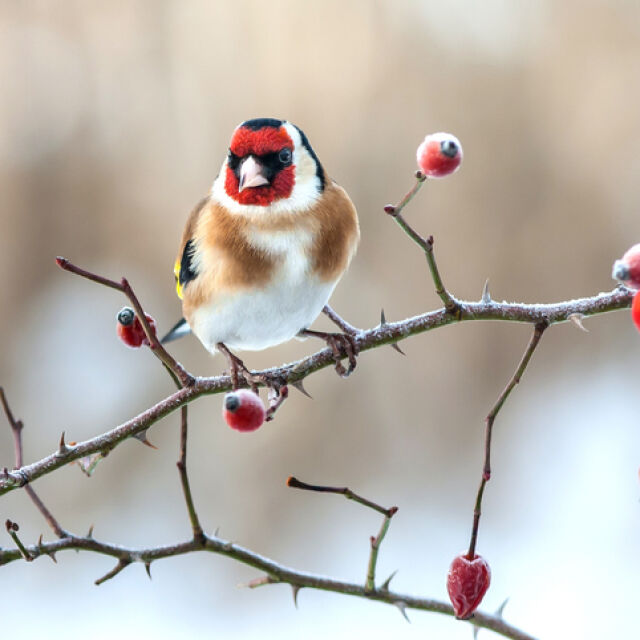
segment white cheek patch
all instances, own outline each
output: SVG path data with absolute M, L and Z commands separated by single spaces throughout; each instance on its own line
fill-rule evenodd
M 293 157 L 293 163 L 295 167 L 295 180 L 291 195 L 287 198 L 279 199 L 267 206 L 240 204 L 226 192 L 225 186 L 227 165 L 226 158 L 212 188 L 211 193 L 212 199 L 220 204 L 232 213 L 253 216 L 264 215 L 266 208 L 272 213 L 293 213 L 308 210 L 317 200 L 321 193 L 322 186 L 321 181 L 317 174 L 317 167 L 315 161 L 304 146 L 297 128 L 286 121 L 283 125 L 294 144 Z

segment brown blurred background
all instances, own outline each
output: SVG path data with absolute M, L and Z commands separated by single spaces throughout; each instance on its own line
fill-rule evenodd
M 413 183 L 416 147 L 427 132 L 450 130 L 464 142 L 465 164 L 453 178 L 428 183 L 406 214 L 421 232 L 435 234 L 438 261 L 446 284 L 457 297 L 478 299 L 487 277 L 495 299 L 550 302 L 609 290 L 611 263 L 640 238 L 639 198 L 640 5 L 630 1 L 508 2 L 314 1 L 6 1 L 0 2 L 0 257 L 2 305 L 0 377 L 16 413 L 24 419 L 26 456 L 29 462 L 52 452 L 63 429 L 71 440 L 87 439 L 115 426 L 171 393 L 171 383 L 151 354 L 124 349 L 115 338 L 115 317 L 124 297 L 56 269 L 56 254 L 111 277 L 127 276 L 163 331 L 180 315 L 170 270 L 186 214 L 212 183 L 235 125 L 246 118 L 268 116 L 290 119 L 304 129 L 330 175 L 346 188 L 359 209 L 363 240 L 358 254 L 331 303 L 357 327 L 377 324 L 381 306 L 392 321 L 439 306 L 421 254 L 381 211 L 384 204 L 397 201 Z M 405 359 L 387 348 L 365 353 L 348 382 L 326 369 L 306 381 L 313 400 L 294 393 L 273 422 L 250 436 L 230 431 L 220 417 L 221 397 L 200 398 L 191 408 L 190 469 L 196 502 L 205 527 L 295 568 L 363 581 L 370 535 L 379 529 L 379 517 L 337 496 L 308 495 L 284 487 L 290 473 L 310 482 L 345 485 L 385 505 L 400 506 L 380 555 L 379 578 L 399 569 L 394 585 L 402 591 L 445 599 L 445 574 L 451 558 L 467 544 L 482 455 L 483 418 L 508 380 L 529 338 L 528 326 L 469 322 L 404 341 Z M 637 410 L 639 337 L 625 312 L 587 320 L 588 334 L 567 325 L 550 329 L 523 380 L 496 422 L 493 478 L 487 490 L 478 549 L 492 565 L 494 580 L 482 608 L 492 612 L 509 596 L 506 618 L 539 638 L 631 637 L 640 559 L 637 469 L 640 459 Z M 92 581 L 112 567 L 112 559 L 66 552 L 55 566 L 46 559 L 1 568 L 0 618 L 5 633 L 66 638 L 148 637 L 297 638 L 470 638 L 471 628 L 435 614 L 412 613 L 409 627 L 394 608 L 305 590 L 295 611 L 288 588 L 276 586 L 253 591 L 234 588 L 259 574 L 224 558 L 201 554 L 154 563 L 152 583 L 136 565 L 99 588 Z M 35 484 L 65 527 L 129 546 L 171 543 L 190 535 L 176 470 L 178 419 L 172 415 L 149 432 L 158 452 L 133 441 L 120 446 L 89 480 L 74 465 Z M 18 520 L 25 543 L 52 536 L 24 493 L 14 492 L 0 501 L 0 518 Z M 172 347 L 176 356 L 197 375 L 217 375 L 225 365 L 190 337 Z M 321 347 L 307 340 L 244 356 L 254 368 L 287 362 Z M 13 464 L 9 429 L 0 429 L 1 465 Z

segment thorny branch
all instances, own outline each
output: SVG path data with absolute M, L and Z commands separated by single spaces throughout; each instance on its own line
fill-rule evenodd
M 16 420 L 10 408 L 3 388 L 0 386 L 0 400 L 8 422 L 11 428 L 14 440 L 15 460 L 15 468 L 19 470 L 23 464 L 23 455 L 22 436 L 23 422 L 20 420 Z M 38 510 L 39 510 L 50 527 L 58 537 L 62 538 L 69 534 L 59 524 L 56 519 L 47 508 L 31 486 L 27 484 L 24 487 L 25 491 Z
M 80 443 L 65 444 L 63 432 L 57 452 L 29 465 L 23 465 L 22 440 L 22 423 L 13 416 L 1 387 L 0 400 L 14 437 L 16 467 L 12 472 L 5 468 L 0 472 L 0 495 L 22 486 L 59 539 L 45 544 L 41 537 L 36 545 L 27 546 L 18 538 L 18 524 L 7 519 L 6 528 L 17 549 L 0 549 L 0 566 L 22 558 L 30 562 L 45 554 L 55 560 L 56 551 L 71 549 L 91 551 L 117 558 L 115 567 L 95 582 L 99 584 L 114 577 L 132 563 L 143 563 L 149 575 L 151 563 L 156 560 L 202 550 L 227 556 L 265 572 L 265 576 L 252 581 L 250 587 L 284 582 L 292 587 L 295 599 L 300 588 L 321 589 L 394 604 L 406 618 L 405 608 L 412 608 L 455 615 L 450 605 L 434 600 L 415 597 L 390 591 L 389 586 L 393 574 L 377 589 L 375 583 L 375 572 L 379 549 L 397 507 L 386 509 L 348 489 L 307 484 L 289 477 L 288 486 L 314 491 L 337 493 L 383 514 L 384 520 L 378 535 L 369 539 L 371 547 L 365 583 L 361 585 L 296 571 L 215 535 L 205 534 L 198 518 L 187 474 L 187 404 L 202 395 L 222 393 L 249 384 L 269 387 L 269 381 L 277 380 L 279 387 L 290 384 L 305 393 L 302 381 L 311 374 L 335 363 L 335 349 L 328 347 L 296 362 L 243 376 L 237 381 L 226 375 L 196 379 L 165 350 L 150 327 L 141 304 L 125 278 L 118 282 L 79 268 L 62 257 L 56 263 L 65 270 L 124 293 L 136 311 L 151 347 L 177 384 L 178 390 L 134 418 L 103 434 Z M 125 439 L 135 436 L 147 445 L 146 432 L 151 426 L 180 407 L 181 410 L 180 452 L 177 464 L 193 536 L 187 542 L 146 549 L 133 549 L 95 540 L 91 528 L 86 536 L 77 536 L 63 529 L 39 498 L 29 483 L 65 465 L 91 454 L 106 455 Z M 477 497 L 469 554 L 473 556 L 477 539 L 481 502 L 485 486 L 490 477 L 490 451 L 493 422 L 506 399 L 520 379 L 545 329 L 553 324 L 579 319 L 589 316 L 630 307 L 633 292 L 623 287 L 591 297 L 552 304 L 532 304 L 493 302 L 486 288 L 479 302 L 457 300 L 445 288 L 435 260 L 432 235 L 425 238 L 413 229 L 402 215 L 402 211 L 418 192 L 426 179 L 419 171 L 415 185 L 397 205 L 386 205 L 385 210 L 424 252 L 436 291 L 445 307 L 394 323 L 387 322 L 383 313 L 380 325 L 368 330 L 360 330 L 346 322 L 328 306 L 322 311 L 342 329 L 357 353 L 389 344 L 399 350 L 396 343 L 409 337 L 456 322 L 471 320 L 500 320 L 534 324 L 534 333 L 517 370 L 486 419 L 485 458 L 482 479 Z M 500 613 L 493 615 L 476 612 L 471 620 L 474 626 L 489 629 L 513 640 L 534 640 L 531 636 L 507 624 Z M 272 414 L 286 397 L 286 392 L 272 409 Z M 339 356 L 349 356 L 347 349 L 342 345 Z
M 456 322 L 476 320 L 501 320 L 533 324 L 545 322 L 551 325 L 568 321 L 576 314 L 590 316 L 630 307 L 633 292 L 623 287 L 618 287 L 612 291 L 591 297 L 552 304 L 529 304 L 488 301 L 458 301 L 459 310 L 455 317 L 443 308 L 406 319 L 400 322 L 389 322 L 371 329 L 360 331 L 354 338 L 360 353 Z M 230 375 L 199 377 L 192 384 L 173 393 L 138 415 L 109 431 L 88 440 L 67 446 L 34 463 L 23 466 L 19 469 L 0 473 L 0 495 L 21 487 L 75 460 L 99 452 L 108 452 L 124 440 L 148 429 L 157 422 L 182 406 L 204 395 L 223 393 L 231 390 L 232 386 Z M 270 377 L 281 379 L 283 383 L 295 386 L 313 373 L 334 364 L 331 348 L 324 348 L 318 352 L 294 362 L 255 373 Z M 239 386 L 248 386 L 241 378 Z
M 417 597 L 392 591 L 379 589 L 371 593 L 367 592 L 363 585 L 298 571 L 267 558 L 221 537 L 205 535 L 203 545 L 193 540 L 161 547 L 132 549 L 98 541 L 92 538 L 72 536 L 52 542 L 27 547 L 26 551 L 35 559 L 44 554 L 49 554 L 68 549 L 86 550 L 110 556 L 119 559 L 115 568 L 100 580 L 113 576 L 129 564 L 138 563 L 146 565 L 162 558 L 178 556 L 197 551 L 206 551 L 226 556 L 265 572 L 271 579 L 262 583 L 267 584 L 286 583 L 299 589 L 308 588 L 329 591 L 368 599 L 406 608 L 440 613 L 453 616 L 453 610 L 450 605 L 436 600 Z M 498 616 L 476 612 L 472 620 L 474 625 L 491 630 L 513 640 L 535 640 L 533 637 L 514 628 Z M 21 558 L 20 550 L 3 550 L 0 555 L 0 564 L 4 564 Z

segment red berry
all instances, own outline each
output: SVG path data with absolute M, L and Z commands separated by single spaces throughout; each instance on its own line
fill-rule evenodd
M 124 307 L 118 314 L 117 319 L 117 333 L 121 340 L 128 346 L 134 348 L 138 348 L 143 344 L 150 344 L 145 334 L 141 323 L 134 310 L 128 307 Z M 147 320 L 155 336 L 156 329 L 154 320 L 150 315 L 145 314 Z
M 636 289 L 640 289 L 640 244 L 636 244 L 625 253 L 622 258 L 614 263 L 612 276 L 622 282 L 627 286 Z
M 456 171 L 462 162 L 463 152 L 460 142 L 454 135 L 448 133 L 441 132 L 432 134 L 426 136 L 424 140 L 417 149 L 417 160 L 419 168 L 426 177 L 439 178 L 444 177 Z
M 485 559 L 476 554 L 471 561 L 465 553 L 455 557 L 450 566 L 447 578 L 447 588 L 457 619 L 468 619 L 479 605 L 490 584 L 491 573 L 490 568 Z
M 640 290 L 633 297 L 632 307 L 631 311 L 632 319 L 638 330 L 640 331 Z
M 265 408 L 259 396 L 251 391 L 245 389 L 241 389 L 226 394 L 223 405 L 223 416 L 229 426 L 233 429 L 244 432 L 256 431 L 263 423 L 265 419 Z

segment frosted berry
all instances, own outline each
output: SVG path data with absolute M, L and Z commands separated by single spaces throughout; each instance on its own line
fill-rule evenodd
M 225 395 L 223 406 L 223 416 L 228 425 L 233 429 L 243 432 L 255 431 L 262 425 L 265 420 L 265 408 L 259 396 L 251 391 L 245 389 L 241 389 L 229 393 Z
M 640 331 L 640 291 L 637 291 L 633 298 L 631 314 L 632 315 L 632 319 L 637 329 Z
M 138 348 L 144 344 L 148 345 L 149 343 L 141 323 L 134 310 L 128 307 L 124 307 L 117 315 L 117 333 L 121 340 L 128 346 L 134 348 Z M 145 314 L 147 320 L 155 336 L 156 329 L 154 320 L 150 315 Z
M 444 177 L 456 171 L 462 162 L 463 152 L 460 142 L 454 135 L 448 133 L 441 132 L 432 134 L 426 136 L 424 140 L 417 149 L 417 159 L 418 165 L 422 173 L 427 177 L 438 178 Z
M 490 568 L 485 559 L 476 554 L 471 561 L 465 553 L 455 557 L 450 566 L 447 578 L 447 589 L 457 619 L 468 619 L 477 608 L 490 585 L 491 573 Z
M 625 253 L 622 258 L 614 263 L 612 277 L 619 280 L 627 286 L 636 289 L 640 289 L 640 244 L 636 244 Z

